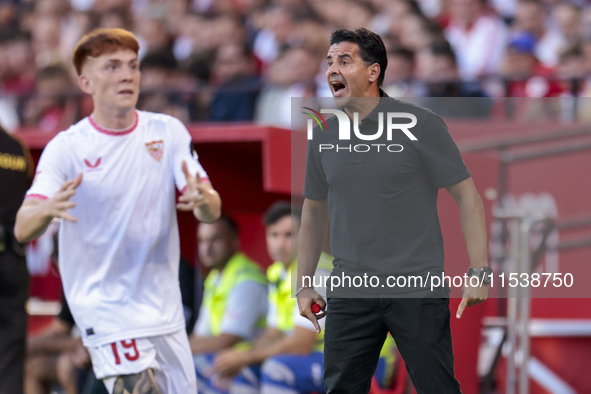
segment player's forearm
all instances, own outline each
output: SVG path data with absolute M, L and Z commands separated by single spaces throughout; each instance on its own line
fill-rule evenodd
M 487 241 L 487 237 L 485 215 L 483 204 L 479 195 L 475 192 L 474 194 L 461 200 L 458 205 L 460 210 L 461 225 L 467 248 L 470 261 L 472 267 L 477 269 L 488 265 Z
M 326 201 L 315 201 L 306 199 L 302 209 L 302 215 L 297 254 L 298 258 L 298 269 L 297 288 L 302 287 L 303 283 L 302 278 L 307 277 L 311 278 L 314 276 L 323 247 L 329 218 L 328 215 L 328 205 Z
M 28 242 L 38 237 L 44 233 L 54 217 L 49 215 L 44 202 L 40 202 L 35 205 L 25 206 L 21 207 L 17 213 L 14 231 L 15 236 L 18 241 L 23 243 Z
M 212 223 L 220 217 L 221 213 L 221 199 L 219 195 L 215 190 L 212 189 L 207 191 L 208 195 L 206 201 L 206 203 L 194 209 L 193 214 L 199 221 L 208 223 Z
M 214 337 L 202 337 L 194 335 L 190 337 L 190 343 L 192 354 L 213 353 L 226 349 L 230 348 L 240 341 L 241 338 L 233 335 L 221 334 L 220 336 Z

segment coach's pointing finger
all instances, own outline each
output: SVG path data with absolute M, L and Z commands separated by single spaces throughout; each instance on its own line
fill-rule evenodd
M 456 314 L 456 318 L 460 319 L 465 309 L 468 305 L 468 298 L 462 298 L 462 300 L 458 307 L 458 309 Z

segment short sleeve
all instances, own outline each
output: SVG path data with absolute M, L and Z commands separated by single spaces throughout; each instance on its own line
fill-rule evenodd
M 462 181 L 470 177 L 471 175 L 463 160 L 460 152 L 447 127 L 441 118 L 433 114 L 429 114 L 424 123 L 419 141 L 419 147 L 420 155 L 426 163 L 436 188 L 442 188 L 447 187 Z
M 323 169 L 320 152 L 317 152 L 318 145 L 311 140 L 308 142 L 306 160 L 305 179 L 305 183 L 303 195 L 305 198 L 313 200 L 327 200 L 329 186 Z
M 272 303 L 269 297 L 268 299 L 268 308 L 266 318 L 266 325 L 269 327 L 274 328 L 278 328 L 278 313 L 276 305 L 273 301 Z M 269 284 L 269 286 L 275 286 L 275 284 Z M 270 290 L 269 293 L 270 295 Z
M 221 325 L 221 332 L 227 334 L 231 334 L 248 340 L 252 339 L 257 328 L 257 323 L 267 314 L 267 287 L 259 283 L 252 281 L 244 281 L 236 286 L 229 295 Z
M 68 178 L 69 170 L 71 166 L 67 149 L 64 145 L 62 136 L 59 134 L 47 144 L 40 158 L 36 171 L 32 186 L 27 192 L 25 198 L 36 198 L 45 200 L 54 196 L 59 190 L 61 186 Z
M 171 129 L 173 154 L 173 167 L 175 182 L 179 191 L 183 192 L 186 186 L 186 179 L 182 169 L 182 162 L 186 161 L 190 173 L 195 174 L 199 173 L 202 181 L 208 182 L 210 181 L 207 174 L 199 162 L 197 154 L 193 147 L 192 138 L 187 129 L 181 121 L 175 118 L 171 118 L 170 125 Z
M 312 331 L 316 331 L 316 330 L 312 322 L 305 317 L 301 316 L 299 312 L 299 307 L 296 302 L 293 316 L 294 322 L 296 326 L 308 329 Z M 329 277 L 331 271 L 323 269 L 317 269 L 313 283 L 324 283 L 324 278 Z M 317 287 L 316 285 L 315 290 L 326 300 L 326 287 Z M 321 329 L 324 329 L 324 325 L 326 320 L 325 318 L 318 320 Z
M 199 316 L 194 328 L 193 333 L 199 336 L 203 337 L 207 337 L 211 336 L 211 332 L 209 328 L 209 318 L 204 306 L 202 305 L 199 312 Z

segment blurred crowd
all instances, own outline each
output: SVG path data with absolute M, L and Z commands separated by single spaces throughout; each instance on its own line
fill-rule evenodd
M 70 58 L 74 45 L 84 33 L 99 27 L 118 27 L 133 31 L 139 39 L 142 77 L 140 109 L 170 114 L 184 121 L 251 121 L 289 127 L 291 97 L 331 97 L 324 75 L 330 32 L 338 28 L 367 27 L 383 36 L 388 52 L 388 66 L 383 87 L 388 94 L 398 97 L 581 97 L 591 95 L 591 85 L 585 80 L 591 71 L 591 8 L 585 1 L 533 0 L 128 0 L 0 0 L 0 122 L 11 131 L 19 127 L 35 127 L 47 132 L 63 129 L 92 111 L 91 100 L 80 95 Z

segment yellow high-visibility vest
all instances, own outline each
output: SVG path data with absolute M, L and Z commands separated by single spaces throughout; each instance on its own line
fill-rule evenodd
M 267 287 L 267 280 L 259 265 L 242 253 L 238 252 L 232 256 L 222 271 L 214 269 L 210 272 L 204 283 L 204 292 L 203 303 L 205 312 L 209 315 L 209 325 L 210 331 L 213 336 L 219 336 L 221 333 L 221 326 L 226 307 L 227 300 L 234 287 L 245 281 L 253 281 L 261 284 Z M 258 327 L 265 327 L 265 317 L 263 316 L 257 324 Z

